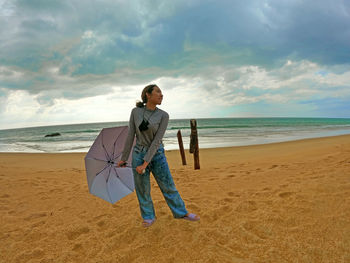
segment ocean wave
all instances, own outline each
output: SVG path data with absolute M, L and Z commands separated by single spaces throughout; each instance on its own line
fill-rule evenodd
M 291 123 L 293 124 L 288 123 L 282 124 L 283 123 L 273 124 L 267 124 L 255 123 L 251 125 L 240 125 L 236 124 L 228 125 L 205 125 L 201 126 L 197 125 L 197 129 L 231 129 L 238 128 L 236 129 L 245 128 L 255 129 L 268 128 L 288 128 L 292 127 L 297 128 L 299 129 L 303 127 L 308 128 L 312 127 L 321 128 L 332 128 L 336 129 L 343 128 L 349 128 L 350 126 L 350 125 L 346 124 L 337 124 L 329 125 L 314 123 L 299 123 L 301 124 Z M 169 130 L 176 130 L 180 129 L 185 130 L 189 130 L 192 128 L 189 126 L 173 126 L 168 129 Z
M 252 128 L 257 126 L 249 125 L 219 125 L 217 126 L 197 126 L 197 129 L 210 129 L 227 128 Z M 191 129 L 191 127 L 187 126 L 178 126 L 176 127 L 170 127 L 169 130 L 186 129 Z
M 65 131 L 59 132 L 62 134 L 68 133 L 69 134 L 85 133 L 92 133 L 99 132 L 102 130 L 100 129 L 90 129 L 86 130 L 79 130 Z
M 257 118 L 255 119 L 197 119 L 197 125 L 200 147 L 202 148 L 227 145 L 230 146 L 256 144 L 263 142 L 267 143 L 294 139 L 324 136 L 331 136 L 343 134 L 350 134 L 350 119 L 306 119 L 308 118 L 264 119 Z M 111 124 L 99 124 L 73 125 L 29 128 L 14 130 L 0 130 L 0 152 L 84 152 L 88 150 L 96 138 L 101 129 Z M 167 130 L 163 138 L 166 148 L 178 148 L 177 135 L 176 137 L 177 130 L 182 130 L 182 136 L 185 147 L 189 147 L 190 135 L 191 130 L 189 120 L 170 120 Z M 59 132 L 62 136 L 52 137 L 44 137 L 47 133 Z

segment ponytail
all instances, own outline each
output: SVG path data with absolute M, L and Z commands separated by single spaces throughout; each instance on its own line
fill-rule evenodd
M 144 103 L 140 101 L 137 101 L 136 103 L 136 107 L 143 108 L 144 107 Z
M 154 87 L 158 86 L 155 84 L 151 84 L 147 86 L 143 89 L 141 96 L 142 101 L 137 101 L 136 103 L 136 107 L 143 108 L 141 107 L 145 107 L 145 105 L 147 102 L 147 97 L 146 93 L 151 94 L 154 88 Z

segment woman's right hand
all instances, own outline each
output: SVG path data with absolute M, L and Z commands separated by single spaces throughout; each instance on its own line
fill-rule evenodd
M 127 163 L 127 162 L 121 160 L 121 161 L 118 162 L 117 167 L 125 167 Z

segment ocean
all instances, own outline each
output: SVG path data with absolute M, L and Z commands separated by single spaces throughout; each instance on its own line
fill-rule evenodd
M 197 124 L 200 148 L 208 148 L 249 145 L 288 141 L 292 140 L 350 134 L 350 119 L 346 118 L 212 118 L 210 119 L 197 119 Z M 0 152 L 45 152 L 49 153 L 66 152 L 87 152 L 90 147 L 102 128 L 104 128 L 128 125 L 128 122 L 110 122 L 106 123 L 93 123 L 24 128 L 0 130 Z M 175 119 L 169 121 L 168 127 L 163 140 L 166 150 L 178 149 L 177 134 L 178 130 L 181 130 L 185 149 L 189 149 L 190 133 L 190 119 Z M 46 134 L 56 133 L 57 131 L 62 136 L 52 137 L 45 137 Z

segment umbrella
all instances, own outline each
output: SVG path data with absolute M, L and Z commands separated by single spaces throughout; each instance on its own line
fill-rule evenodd
M 120 161 L 126 138 L 128 134 L 128 129 L 127 125 L 122 127 L 103 128 L 91 147 L 85 157 L 85 163 L 88 185 L 90 193 L 103 199 L 113 204 L 114 203 L 134 191 L 134 181 L 131 167 L 120 168 L 115 165 Z M 126 162 L 131 163 L 131 154 Z

